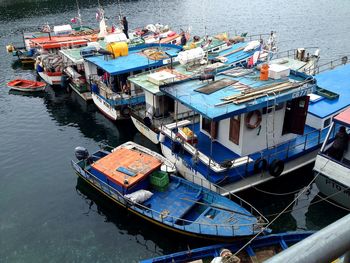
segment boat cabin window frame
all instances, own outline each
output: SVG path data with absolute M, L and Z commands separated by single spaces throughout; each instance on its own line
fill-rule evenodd
M 229 131 L 229 140 L 234 143 L 234 144 L 239 145 L 240 135 L 241 117 L 240 115 L 237 115 L 230 118 Z
M 218 124 L 220 123 L 209 119 L 202 116 L 202 121 L 201 126 L 202 130 L 203 130 L 210 135 L 212 139 L 217 139 L 218 135 Z

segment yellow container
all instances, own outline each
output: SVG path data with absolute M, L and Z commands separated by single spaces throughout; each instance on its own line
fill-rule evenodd
M 120 56 L 127 56 L 128 54 L 128 46 L 126 42 L 116 42 L 112 43 L 109 43 L 106 47 L 107 50 L 112 53 L 114 58 L 116 58 Z

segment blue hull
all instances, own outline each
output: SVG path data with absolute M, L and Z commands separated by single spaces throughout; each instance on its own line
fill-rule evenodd
M 243 257 L 249 259 L 243 262 L 254 262 L 252 261 L 247 261 L 251 258 L 257 257 L 257 252 L 265 251 L 264 249 L 272 251 L 272 247 L 275 253 L 277 253 L 288 248 L 289 246 L 302 240 L 314 233 L 310 231 L 306 232 L 290 232 L 265 236 L 258 237 L 254 240 L 247 247 L 237 254 L 242 261 Z M 246 244 L 247 240 L 240 240 L 232 243 L 226 244 L 220 244 L 198 248 L 157 257 L 140 261 L 140 262 L 145 263 L 155 263 L 160 262 L 164 263 L 169 262 L 169 263 L 176 262 L 178 263 L 183 262 L 187 262 L 201 259 L 210 260 L 214 258 L 219 256 L 220 250 L 224 248 L 229 249 L 233 253 L 237 252 L 240 249 Z

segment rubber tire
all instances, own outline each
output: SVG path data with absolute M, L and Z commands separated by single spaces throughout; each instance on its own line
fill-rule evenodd
M 279 177 L 283 171 L 284 169 L 284 162 L 282 160 L 274 159 L 269 166 L 269 172 L 271 176 L 275 177 Z
M 268 165 L 268 163 L 266 159 L 260 157 L 255 161 L 254 166 L 254 173 L 259 173 L 266 170 Z

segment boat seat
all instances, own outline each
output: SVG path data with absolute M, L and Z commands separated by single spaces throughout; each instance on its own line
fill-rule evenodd
M 196 192 L 180 193 L 176 191 L 172 191 L 169 195 L 165 192 L 161 193 L 162 192 L 154 192 L 154 195 L 148 200 L 143 203 L 143 205 L 149 207 L 153 210 L 161 212 L 163 211 L 166 212 L 163 217 L 164 221 L 172 222 L 182 218 L 189 210 L 195 206 L 197 201 L 198 201 L 202 198 L 203 194 Z

